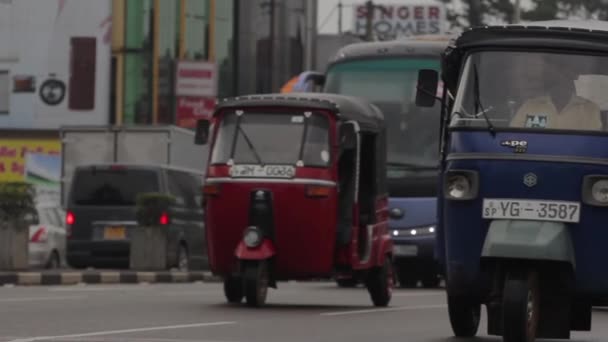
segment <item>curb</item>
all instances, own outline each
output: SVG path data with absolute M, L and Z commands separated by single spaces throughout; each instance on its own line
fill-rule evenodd
M 221 278 L 213 275 L 209 272 L 197 271 L 188 272 L 170 271 L 151 272 L 141 271 L 90 271 L 72 271 L 16 272 L 6 272 L 0 271 L 0 286 L 8 286 L 12 285 L 19 286 L 54 285 L 98 284 L 128 284 L 151 283 L 167 283 L 220 282 Z

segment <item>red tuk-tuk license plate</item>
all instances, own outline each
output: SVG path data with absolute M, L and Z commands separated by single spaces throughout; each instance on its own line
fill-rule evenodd
M 510 219 L 529 220 L 552 221 L 557 222 L 578 223 L 580 220 L 580 202 L 555 201 L 535 200 L 503 199 L 483 199 L 482 217 L 486 219 Z
M 236 178 L 240 177 L 247 178 L 293 178 L 295 175 L 295 167 L 291 165 L 246 165 L 233 165 L 230 170 L 231 177 Z

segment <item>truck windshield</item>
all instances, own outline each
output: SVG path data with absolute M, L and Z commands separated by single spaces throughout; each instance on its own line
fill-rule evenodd
M 72 198 L 71 202 L 76 205 L 89 206 L 134 206 L 136 203 L 136 198 L 139 193 L 154 192 L 158 191 L 159 187 L 159 178 L 157 172 L 149 170 L 126 169 L 114 170 L 107 168 L 88 168 L 77 170 L 72 187 Z
M 596 56 L 526 51 L 486 51 L 473 54 L 466 61 L 453 109 L 451 122 L 451 126 L 488 127 L 488 121 L 495 127 L 526 129 L 605 131 L 604 114 L 608 107 L 605 93 L 608 88 L 608 59 L 604 56 Z
M 438 161 L 439 128 L 440 104 L 432 108 L 423 108 L 415 105 L 415 98 L 418 69 L 439 69 L 439 60 L 432 58 L 401 58 L 380 58 L 357 60 L 339 63 L 331 67 L 328 71 L 325 92 L 356 96 L 364 98 L 376 105 L 381 109 L 385 117 L 387 127 L 388 147 L 388 164 L 389 178 L 395 177 L 399 178 L 403 174 L 402 170 L 414 171 L 435 169 Z
M 316 167 L 325 167 L 329 165 L 330 158 L 329 139 L 329 123 L 327 117 L 320 114 L 313 114 L 307 119 L 303 113 L 255 113 L 247 112 L 239 117 L 234 113 L 227 113 L 222 118 L 212 154 L 212 164 L 226 164 L 231 158 L 235 164 L 287 164 L 294 165 L 301 158 L 305 166 Z

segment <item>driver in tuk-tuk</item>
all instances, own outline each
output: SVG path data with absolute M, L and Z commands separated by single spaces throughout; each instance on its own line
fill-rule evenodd
M 518 64 L 521 74 L 517 75 L 517 79 L 523 81 L 518 84 L 521 91 L 526 99 L 520 107 L 511 121 L 511 127 L 593 130 L 602 130 L 602 120 L 599 106 L 593 102 L 577 95 L 575 83 L 580 74 L 576 71 L 577 66 L 568 63 L 568 57 L 563 55 L 537 54 L 524 54 L 522 62 Z

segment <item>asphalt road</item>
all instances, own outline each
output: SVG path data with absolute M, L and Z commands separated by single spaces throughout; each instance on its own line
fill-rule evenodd
M 275 341 L 295 342 L 326 341 L 371 341 L 438 342 L 465 341 L 452 338 L 446 310 L 446 299 L 442 290 L 396 290 L 390 308 L 378 309 L 373 307 L 365 289 L 340 289 L 331 283 L 287 283 L 270 292 L 267 307 L 256 309 L 225 304 L 220 284 L 126 285 L 83 285 L 56 287 L 0 287 L 0 341 L 30 342 L 37 341 L 105 341 L 198 342 Z M 594 330 L 590 333 L 575 333 L 573 341 L 608 341 L 608 312 L 594 311 Z M 500 341 L 500 339 L 485 337 L 485 319 L 480 329 L 483 337 L 470 340 L 478 342 Z

